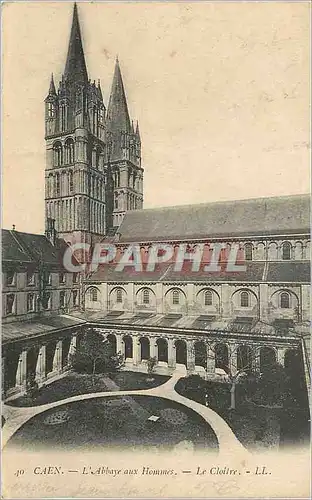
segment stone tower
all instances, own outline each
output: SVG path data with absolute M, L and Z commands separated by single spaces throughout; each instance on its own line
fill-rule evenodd
M 109 152 L 109 161 L 114 188 L 113 224 L 114 228 L 119 226 L 126 211 L 143 208 L 143 169 L 141 166 L 141 142 L 138 122 L 135 129 L 133 124 L 130 120 L 127 103 L 119 62 L 117 57 L 107 112 L 107 136 Z
M 58 237 L 70 243 L 81 242 L 93 244 L 114 231 L 121 221 L 121 217 L 127 209 L 141 208 L 142 202 L 142 175 L 139 130 L 134 131 L 130 122 L 124 89 L 118 63 L 116 67 L 109 106 L 110 116 L 106 114 L 100 83 L 91 82 L 88 75 L 83 48 L 77 8 L 75 3 L 65 69 L 57 89 L 52 75 L 48 94 L 45 100 L 45 129 L 46 151 L 45 190 L 46 232 L 50 229 L 51 221 L 55 220 L 55 227 Z M 126 204 L 121 196 L 125 196 Z

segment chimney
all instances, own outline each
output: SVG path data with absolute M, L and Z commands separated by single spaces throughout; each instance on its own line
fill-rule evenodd
M 56 237 L 57 233 L 55 229 L 55 219 L 49 217 L 48 219 L 47 217 L 47 221 L 45 234 L 47 238 L 54 247 L 56 243 Z

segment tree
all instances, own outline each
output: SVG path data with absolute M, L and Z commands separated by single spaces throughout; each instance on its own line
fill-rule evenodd
M 157 358 L 155 357 L 150 357 L 147 361 L 147 368 L 148 374 L 152 374 L 157 364 Z
M 80 342 L 79 346 L 71 357 L 70 361 L 71 367 L 77 371 L 91 373 L 94 378 L 96 371 L 109 372 L 117 370 L 123 365 L 123 357 L 120 353 L 114 354 L 113 347 L 110 342 L 106 339 L 102 335 L 91 328 L 88 328 L 85 332 Z

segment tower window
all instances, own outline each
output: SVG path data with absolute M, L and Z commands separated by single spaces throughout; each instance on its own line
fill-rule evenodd
M 70 164 L 74 163 L 74 142 L 72 139 L 68 139 L 65 144 L 65 159 L 67 164 Z
M 61 124 L 61 130 L 64 131 L 66 130 L 66 106 L 67 105 L 63 104 L 61 106 Z
M 57 167 L 61 166 L 63 162 L 63 154 L 62 147 L 61 143 L 57 143 L 53 145 L 53 146 L 54 166 Z
M 210 290 L 206 290 L 208 291 L 205 291 L 204 298 L 204 302 L 205 306 L 211 306 L 213 303 L 213 299 L 212 292 Z
M 122 288 L 121 290 L 120 288 L 116 290 L 116 302 L 118 303 L 122 303 Z
M 280 307 L 282 308 L 289 309 L 290 307 L 290 297 L 289 293 L 285 292 L 282 292 L 280 296 Z
M 143 292 L 143 304 L 149 304 L 150 302 L 150 291 L 148 289 L 144 289 Z
M 291 258 L 291 246 L 289 242 L 284 242 L 282 246 L 282 259 L 285 260 L 290 260 Z
M 242 291 L 240 297 L 240 303 L 241 307 L 249 307 L 249 296 L 248 292 L 244 291 Z
M 15 294 L 8 294 L 6 297 L 6 314 L 11 314 L 14 312 L 15 298 Z
M 245 246 L 245 260 L 248 261 L 252 261 L 252 260 L 253 254 L 252 256 L 253 251 L 253 247 L 251 243 L 246 243 Z
M 180 292 L 177 290 L 173 290 L 172 295 L 172 301 L 173 305 L 179 305 L 180 301 Z
M 48 117 L 50 118 L 54 118 L 55 116 L 55 108 L 54 103 L 50 102 L 48 104 Z

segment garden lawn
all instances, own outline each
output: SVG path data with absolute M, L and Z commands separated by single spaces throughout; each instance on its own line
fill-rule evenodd
M 87 374 L 69 373 L 68 375 L 40 388 L 36 396 L 32 398 L 24 395 L 5 403 L 11 406 L 20 407 L 28 407 L 47 404 L 78 395 L 111 391 L 111 384 L 109 384 L 109 380 L 105 374 L 97 374 L 94 376 Z M 131 390 L 148 389 L 165 383 L 170 377 L 158 375 L 149 376 L 145 374 L 132 372 L 118 372 L 110 376 L 120 390 Z

